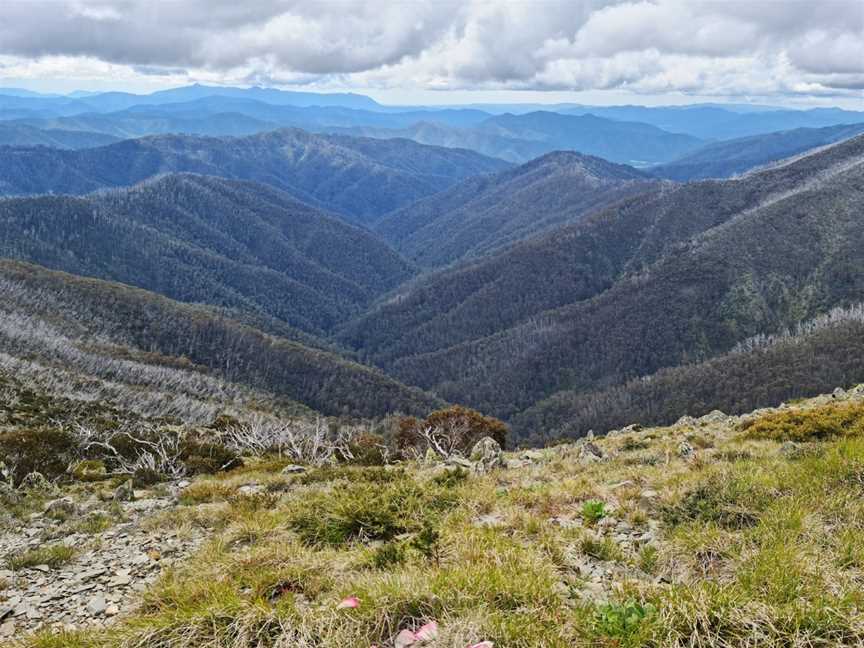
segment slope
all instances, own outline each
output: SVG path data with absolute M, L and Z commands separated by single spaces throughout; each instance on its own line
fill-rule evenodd
M 491 175 L 470 178 L 453 187 L 386 216 L 372 228 L 405 255 L 423 267 L 440 267 L 462 259 L 480 257 L 513 242 L 524 239 L 558 225 L 577 221 L 586 213 L 656 186 L 647 175 L 630 167 L 614 164 L 598 158 L 571 152 L 559 152 L 549 154 L 519 167 Z
M 0 146 L 42 146 L 67 149 L 74 149 L 87 148 L 107 145 L 116 142 L 117 138 L 106 134 L 71 130 L 49 129 L 41 129 L 24 125 L 0 122 Z
M 322 334 L 347 317 L 360 311 L 377 295 L 392 288 L 412 274 L 408 265 L 393 251 L 365 231 L 297 201 L 283 192 L 258 184 L 184 174 L 163 176 L 129 189 L 108 191 L 84 197 L 46 196 L 0 200 L 0 256 L 26 260 L 55 269 L 118 281 L 161 293 L 182 301 L 207 303 L 256 315 L 274 317 L 307 333 Z
M 649 171 L 653 176 L 680 181 L 711 178 L 723 178 L 739 174 L 754 168 L 849 138 L 864 132 L 864 124 L 852 124 L 813 129 L 803 128 L 712 143 L 669 163 L 654 167 Z
M 223 391 L 254 397 L 255 392 L 264 392 L 270 399 L 295 401 L 325 414 L 372 417 L 396 411 L 423 413 L 441 403 L 421 391 L 406 387 L 372 369 L 345 360 L 336 355 L 270 335 L 217 314 L 207 308 L 181 304 L 147 291 L 120 284 L 82 278 L 15 261 L 0 260 L 3 325 L 4 349 L 63 371 L 79 370 L 92 379 L 108 377 L 119 382 L 133 374 L 133 382 L 147 389 L 169 385 L 171 371 L 153 377 L 149 386 L 147 374 L 124 361 L 194 370 L 176 379 L 175 389 L 182 392 L 194 379 L 205 385 L 191 390 L 195 394 Z
M 435 274 L 418 282 L 345 329 L 342 338 L 400 378 L 502 416 L 510 416 L 561 389 L 587 391 L 725 352 L 750 335 L 778 330 L 842 304 L 864 299 L 864 228 L 860 227 L 864 198 L 864 137 L 858 137 L 788 163 L 737 180 L 699 182 L 646 194 L 543 237 L 519 244 L 493 258 Z
M 348 219 L 362 222 L 443 189 L 468 176 L 505 169 L 508 163 L 467 151 L 425 146 L 403 140 L 397 142 L 339 136 L 317 136 L 294 128 L 240 138 L 213 138 L 182 136 L 162 136 L 120 142 L 109 146 L 79 151 L 10 148 L 4 149 L 4 164 L 0 170 L 0 195 L 19 195 L 51 193 L 83 194 L 101 188 L 131 185 L 158 174 L 173 171 L 192 172 L 238 179 L 255 180 L 287 191 L 302 200 L 344 215 Z

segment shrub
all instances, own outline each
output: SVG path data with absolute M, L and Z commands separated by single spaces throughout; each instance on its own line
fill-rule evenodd
M 351 457 L 350 463 L 365 466 L 380 466 L 387 463 L 388 456 L 386 443 L 383 436 L 369 432 L 360 432 L 353 436 L 348 443 L 346 455 Z
M 434 476 L 431 481 L 435 484 L 439 486 L 451 488 L 459 485 L 465 482 L 469 477 L 469 472 L 461 467 L 457 467 L 455 468 L 446 470 L 439 474 Z
M 508 426 L 497 418 L 485 416 L 474 410 L 460 406 L 453 406 L 448 408 L 435 411 L 422 421 L 412 417 L 402 419 L 397 432 L 396 445 L 403 455 L 423 456 L 427 447 L 435 446 L 446 455 L 456 453 L 467 454 L 481 438 L 488 436 L 496 440 L 502 447 L 506 446 L 508 434 Z
M 789 441 L 800 442 L 817 441 L 846 436 L 858 436 L 864 434 L 864 403 L 836 403 L 810 409 L 782 411 L 768 414 L 754 420 L 743 423 L 740 428 L 749 438 L 779 441 Z
M 402 544 L 395 542 L 388 542 L 379 547 L 374 550 L 371 560 L 371 564 L 374 568 L 384 570 L 402 564 L 406 558 L 405 549 Z
M 205 474 L 210 474 L 242 466 L 242 461 L 236 452 L 220 444 L 192 439 L 194 440 L 187 440 L 183 447 L 180 458 L 190 475 Z
M 49 479 L 54 479 L 65 474 L 68 466 L 74 458 L 79 448 L 76 439 L 70 434 L 58 428 L 47 428 L 18 429 L 0 433 L 0 455 L 10 471 L 13 482 L 17 484 L 30 472 L 39 472 Z

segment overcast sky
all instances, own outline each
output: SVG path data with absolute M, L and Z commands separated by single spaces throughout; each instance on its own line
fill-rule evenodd
M 861 106 L 864 89 L 864 0 L 635 0 L 433 1 L 185 0 L 0 0 L 0 85 L 66 92 L 77 88 L 147 91 L 197 82 L 365 92 L 390 103 L 447 103 L 498 100 L 669 103 L 714 100 Z

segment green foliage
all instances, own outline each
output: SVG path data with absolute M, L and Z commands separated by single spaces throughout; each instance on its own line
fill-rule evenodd
M 405 561 L 406 557 L 405 547 L 400 543 L 396 542 L 387 542 L 374 550 L 370 563 L 374 568 L 382 570 L 392 568 L 401 564 Z
M 635 601 L 629 601 L 622 603 L 612 603 L 600 606 L 596 611 L 594 621 L 597 631 L 601 634 L 610 638 L 627 639 L 636 634 L 650 618 L 656 614 L 655 607 L 651 603 L 642 604 Z
M 666 523 L 673 526 L 683 524 L 689 521 L 713 522 L 730 529 L 742 529 L 752 527 L 759 522 L 759 513 L 770 505 L 777 496 L 776 491 L 744 471 L 738 473 L 713 475 L 696 486 L 688 490 L 678 502 L 664 507 L 663 513 Z
M 582 538 L 580 542 L 580 548 L 583 554 L 604 561 L 617 561 L 621 559 L 623 555 L 619 546 L 610 538 L 599 538 L 587 533 Z
M 11 471 L 14 483 L 20 482 L 29 472 L 39 472 L 49 479 L 54 479 L 65 474 L 68 466 L 78 451 L 78 443 L 72 435 L 59 428 L 43 427 L 39 428 L 20 428 L 0 433 L 0 456 Z
M 389 541 L 401 534 L 422 529 L 424 525 L 433 523 L 439 512 L 452 506 L 455 500 L 448 490 L 419 485 L 408 477 L 394 478 L 390 482 L 378 484 L 366 482 L 353 483 L 328 493 L 318 493 L 298 504 L 289 515 L 289 524 L 306 544 L 324 546 L 340 546 L 352 541 L 378 540 Z
M 447 469 L 443 472 L 434 476 L 431 481 L 438 486 L 447 487 L 455 487 L 461 485 L 469 479 L 470 473 L 465 469 L 457 466 L 456 468 Z
M 588 500 L 583 503 L 581 511 L 582 518 L 589 524 L 595 524 L 605 517 L 606 513 L 606 506 L 604 502 L 597 500 Z
M 808 409 L 793 409 L 767 414 L 759 418 L 745 423 L 740 428 L 748 438 L 800 442 L 819 441 L 846 436 L 864 436 L 864 403 L 853 402 L 851 403 L 836 403 Z

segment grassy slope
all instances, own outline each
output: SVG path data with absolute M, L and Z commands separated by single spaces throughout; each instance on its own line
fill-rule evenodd
M 143 598 L 143 607 L 109 629 L 23 638 L 15 646 L 37 648 L 318 646 L 327 647 L 390 645 L 397 632 L 434 619 L 440 624 L 439 638 L 430 646 L 455 648 L 486 639 L 501 647 L 789 647 L 859 645 L 864 641 L 864 552 L 862 482 L 864 455 L 864 388 L 856 388 L 837 399 L 826 397 L 736 419 L 715 415 L 665 428 L 629 431 L 596 441 L 607 456 L 602 463 L 583 464 L 576 445 L 559 446 L 534 454 L 530 462 L 484 475 L 442 478 L 442 469 L 411 465 L 402 470 L 342 468 L 289 478 L 264 465 L 194 482 L 181 498 L 183 505 L 152 520 L 152 525 L 181 531 L 194 524 L 213 529 L 212 539 L 193 560 L 168 573 Z M 243 483 L 265 484 L 275 500 L 230 498 Z M 344 540 L 352 521 L 383 541 Z M 357 609 L 336 608 L 346 595 L 360 598 Z M 847 436 L 817 438 L 841 424 L 846 424 Z M 696 449 L 692 458 L 681 457 L 681 443 Z M 802 444 L 781 446 L 785 438 L 807 437 Z M 432 545 L 417 538 L 439 536 Z

